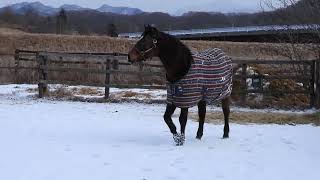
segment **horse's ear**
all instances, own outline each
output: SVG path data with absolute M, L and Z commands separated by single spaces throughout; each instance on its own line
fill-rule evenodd
M 151 28 L 150 24 L 146 25 L 144 25 L 146 33 L 147 32 L 152 30 L 152 26 Z
M 159 34 L 159 32 L 155 27 L 151 27 L 151 31 L 154 38 L 158 38 Z

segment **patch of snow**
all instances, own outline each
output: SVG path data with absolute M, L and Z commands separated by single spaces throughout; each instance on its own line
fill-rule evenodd
M 230 124 L 230 139 L 221 139 L 223 125 L 205 124 L 204 136 L 201 142 L 195 139 L 198 123 L 192 121 L 188 122 L 186 132 L 186 144 L 182 147 L 175 147 L 168 128 L 162 118 L 166 105 L 135 104 L 108 104 L 36 100 L 31 99 L 27 103 L 11 104 L 20 100 L 0 101 L 0 140 L 1 144 L 0 163 L 0 179 L 17 179 L 48 180 L 65 179 L 86 180 L 90 179 L 101 180 L 111 179 L 162 180 L 166 179 L 175 180 L 207 180 L 218 179 L 231 180 L 238 179 L 281 180 L 285 179 L 296 180 L 306 179 L 315 180 L 320 179 L 318 171 L 320 159 L 320 145 L 317 141 L 320 136 L 320 128 L 309 125 L 299 125 L 295 126 L 283 125 L 246 125 Z M 6 91 L 11 92 L 6 88 L 0 87 L 0 93 Z M 174 118 L 176 125 L 178 125 L 178 119 Z

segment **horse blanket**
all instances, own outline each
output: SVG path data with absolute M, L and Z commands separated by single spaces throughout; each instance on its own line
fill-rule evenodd
M 191 66 L 187 74 L 181 79 L 174 83 L 167 82 L 167 103 L 173 104 L 177 107 L 183 108 L 187 108 L 192 107 L 197 105 L 199 101 L 203 100 L 208 103 L 212 103 L 220 100 L 226 97 L 230 96 L 232 89 L 232 68 L 231 59 L 220 49 L 215 48 L 200 52 L 193 52 L 192 54 L 194 61 Z

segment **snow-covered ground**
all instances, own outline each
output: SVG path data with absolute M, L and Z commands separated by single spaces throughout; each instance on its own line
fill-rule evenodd
M 13 180 L 104 180 L 108 179 L 117 180 L 166 180 L 204 180 L 223 179 L 230 180 L 255 179 L 264 180 L 281 180 L 285 179 L 296 180 L 306 179 L 311 180 L 320 180 L 320 146 L 319 142 L 320 128 L 310 125 L 299 125 L 295 126 L 283 125 L 247 125 L 231 124 L 230 139 L 221 139 L 223 126 L 221 125 L 205 124 L 204 136 L 201 142 L 195 139 L 197 123 L 193 121 L 188 121 L 186 133 L 186 144 L 182 147 L 174 146 L 172 138 L 166 125 L 161 119 L 166 105 L 159 105 L 128 103 L 119 104 L 74 102 L 42 100 L 32 98 L 34 94 L 22 90 L 24 85 L 0 86 L 0 179 Z M 174 118 L 176 125 L 178 124 L 177 118 Z

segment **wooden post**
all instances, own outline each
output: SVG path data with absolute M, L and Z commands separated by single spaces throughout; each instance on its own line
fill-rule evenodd
M 318 109 L 320 109 L 320 60 L 318 60 L 316 61 L 315 78 L 315 107 Z
M 246 104 L 247 87 L 246 78 L 247 80 L 247 64 L 242 64 L 242 70 L 241 79 L 242 89 L 243 87 L 241 94 L 241 104 L 244 105 Z
M 315 84 L 316 80 L 315 82 L 316 70 L 316 61 L 314 60 L 312 61 L 311 62 L 310 66 L 311 72 L 310 87 L 310 105 L 311 109 L 313 107 L 315 107 L 315 101 L 316 103 L 315 99 L 316 101 L 315 97 L 316 99 L 315 94 L 316 94 L 315 91 Z
M 143 72 L 144 66 L 143 62 L 139 62 L 138 66 L 139 68 L 139 75 L 138 73 L 139 84 L 142 84 L 143 82 L 143 77 L 145 76 L 141 75 L 142 70 Z
M 48 57 L 43 55 L 38 55 L 37 58 L 39 62 L 39 82 L 38 86 L 39 94 L 39 98 L 42 98 L 47 92 L 47 81 L 46 83 L 47 77 L 47 63 Z
M 106 63 L 106 67 L 105 82 L 105 100 L 109 99 L 110 91 L 110 77 L 111 63 L 110 59 L 107 59 Z
M 114 59 L 112 65 L 112 67 L 114 70 L 118 70 L 119 68 L 119 60 L 118 59 Z
M 14 80 L 17 85 L 19 82 L 19 76 L 18 71 L 19 73 L 18 69 L 19 71 L 19 50 L 17 49 L 16 48 L 14 56 L 15 62 L 15 73 Z

